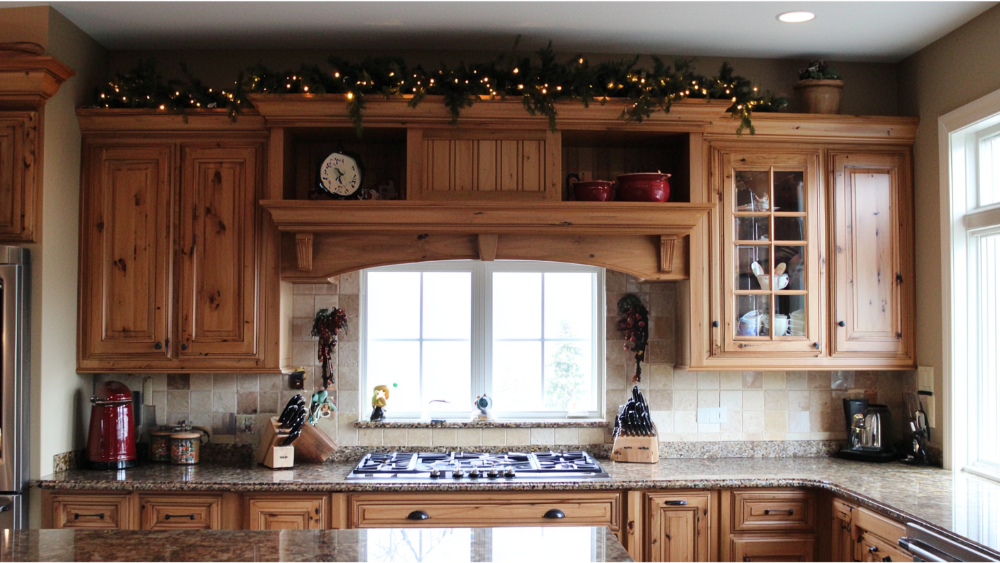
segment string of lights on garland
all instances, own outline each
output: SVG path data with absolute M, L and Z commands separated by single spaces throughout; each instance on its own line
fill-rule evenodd
M 205 85 L 182 65 L 183 79 L 166 80 L 157 72 L 155 60 L 140 61 L 136 69 L 115 75 L 115 79 L 98 88 L 95 108 L 142 108 L 176 112 L 202 108 L 226 108 L 233 119 L 244 109 L 253 108 L 247 93 L 310 94 L 346 94 L 348 114 L 360 137 L 368 96 L 392 97 L 409 96 L 409 105 L 414 108 L 429 95 L 441 95 L 454 124 L 463 110 L 481 99 L 520 98 L 528 114 L 545 116 L 554 131 L 556 127 L 558 101 L 578 101 L 585 106 L 625 101 L 620 120 L 640 122 L 659 111 L 669 112 L 673 102 L 685 99 L 730 100 L 728 111 L 739 123 L 737 134 L 747 130 L 753 135 L 752 113 L 779 111 L 787 106 L 787 99 L 759 91 L 749 79 L 736 75 L 727 61 L 716 76 L 705 77 L 695 73 L 692 59 L 676 60 L 672 66 L 654 56 L 652 69 L 637 67 L 639 58 L 592 63 L 579 55 L 566 62 L 558 62 L 551 43 L 531 55 L 520 56 L 515 49 L 491 61 L 429 70 L 420 65 L 410 69 L 400 57 L 368 57 L 356 63 L 332 55 L 325 70 L 316 65 L 304 65 L 297 71 L 277 72 L 259 64 L 244 71 L 230 89 L 216 90 Z

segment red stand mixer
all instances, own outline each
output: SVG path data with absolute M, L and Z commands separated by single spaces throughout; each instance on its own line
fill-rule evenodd
M 116 470 L 134 467 L 136 463 L 136 432 L 131 391 L 127 385 L 113 380 L 98 385 L 91 400 L 92 408 L 87 449 L 87 466 L 92 469 Z

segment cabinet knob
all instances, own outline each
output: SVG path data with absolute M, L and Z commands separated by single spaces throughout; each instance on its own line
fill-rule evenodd
M 868 553 L 874 553 L 878 551 L 878 547 L 876 546 L 871 546 L 868 551 L 870 552 Z
M 844 327 L 846 326 L 846 322 L 844 321 L 839 321 L 837 326 Z
M 183 343 L 181 347 L 182 350 L 187 350 L 188 348 L 188 344 L 184 343 Z
M 712 326 L 716 328 L 720 327 L 719 326 L 719 322 L 717 321 L 713 321 Z
M 157 351 L 158 350 L 162 349 L 162 343 L 158 341 L 154 345 L 154 347 Z
M 820 348 L 820 344 L 817 342 L 816 341 L 813 345 L 814 349 L 819 350 Z
M 430 518 L 428 514 L 424 511 L 420 510 L 415 510 L 410 513 L 407 517 L 408 520 L 416 520 L 414 521 L 426 520 Z
M 561 519 L 565 518 L 564 512 L 558 509 L 549 509 L 543 516 L 543 518 L 550 519 Z

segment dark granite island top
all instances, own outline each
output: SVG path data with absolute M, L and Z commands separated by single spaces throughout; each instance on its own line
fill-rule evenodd
M 154 531 L 84 530 L 33 530 L 19 531 L 5 537 L 0 554 L 1 561 L 359 561 L 370 562 L 393 561 L 502 561 L 535 560 L 569 562 L 629 562 L 633 560 L 610 530 L 599 527 L 521 528 L 366 529 L 356 530 L 294 531 Z
M 283 491 L 378 492 L 537 490 L 613 490 L 772 487 L 803 487 L 827 490 L 900 521 L 922 523 L 950 535 L 971 540 L 1000 554 L 1000 534 L 995 517 L 1000 511 L 1000 483 L 969 474 L 928 467 L 913 467 L 898 463 L 872 464 L 829 458 L 720 458 L 716 459 L 664 459 L 653 465 L 616 463 L 606 460 L 599 460 L 612 479 L 577 482 L 552 481 L 510 484 L 491 482 L 433 482 L 425 484 L 362 483 L 345 480 L 354 463 L 331 463 L 323 465 L 303 465 L 288 471 L 273 471 L 264 467 L 206 464 L 190 467 L 151 464 L 120 472 L 75 470 L 58 473 L 35 482 L 36 486 L 46 489 L 73 490 Z

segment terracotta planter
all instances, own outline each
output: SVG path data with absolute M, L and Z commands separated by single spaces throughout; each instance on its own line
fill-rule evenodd
M 618 176 L 618 199 L 623 201 L 642 202 L 664 202 L 668 200 L 670 191 L 669 178 L 671 174 L 655 173 L 635 173 Z
M 802 112 L 817 114 L 837 114 L 839 110 L 841 95 L 844 84 L 843 80 L 827 80 L 808 79 L 799 81 L 794 90 L 799 92 L 802 103 Z
M 614 195 L 613 186 L 613 182 L 600 180 L 594 181 L 581 181 L 573 184 L 574 196 L 577 201 L 611 201 Z

